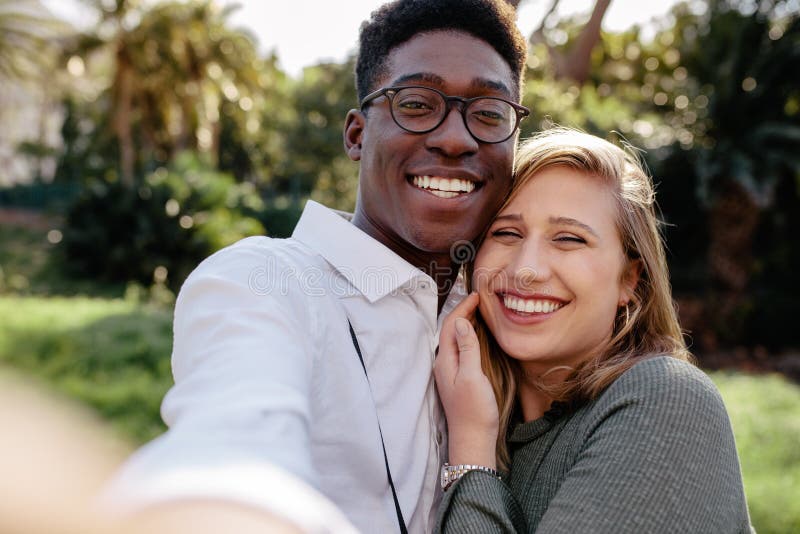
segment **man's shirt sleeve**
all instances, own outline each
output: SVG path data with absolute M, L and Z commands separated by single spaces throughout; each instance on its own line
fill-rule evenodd
M 319 330 L 314 307 L 300 285 L 295 270 L 271 240 L 250 238 L 218 253 L 204 262 L 187 279 L 176 302 L 172 361 L 175 384 L 162 403 L 162 415 L 170 430 L 134 454 L 111 486 L 110 499 L 125 506 L 144 506 L 175 499 L 200 498 L 230 500 L 254 505 L 279 514 L 313 531 L 318 525 L 347 524 L 342 514 L 315 489 L 316 477 L 310 451 L 310 415 L 313 361 L 318 350 L 315 344 Z

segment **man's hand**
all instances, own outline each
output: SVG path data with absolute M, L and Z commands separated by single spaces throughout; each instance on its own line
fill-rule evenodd
M 457 306 L 445 320 L 441 331 L 438 355 L 434 367 L 434 373 L 439 394 L 447 419 L 449 434 L 449 463 L 454 465 L 461 464 L 473 464 L 496 468 L 496 444 L 499 422 L 499 412 L 491 384 L 481 368 L 481 357 L 478 339 L 471 322 L 479 301 L 478 293 L 472 293 Z
M 301 530 L 282 519 L 262 510 L 251 509 L 245 506 L 219 501 L 207 500 L 209 501 L 192 501 L 168 503 L 148 509 L 132 517 L 123 534 L 209 534 L 223 532 L 234 532 L 238 534 L 258 534 L 267 532 L 277 534 L 300 534 Z

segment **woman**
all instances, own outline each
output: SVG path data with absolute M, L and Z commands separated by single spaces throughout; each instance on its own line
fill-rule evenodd
M 444 532 L 750 532 L 750 525 L 733 435 L 722 400 L 710 380 L 692 364 L 673 307 L 664 250 L 655 213 L 653 185 L 636 158 L 602 139 L 575 131 L 556 128 L 522 143 L 518 154 L 515 184 L 508 200 L 486 232 L 476 258 L 467 271 L 474 291 L 445 321 L 434 374 L 449 426 L 449 463 L 443 470 L 444 494 L 436 530 Z

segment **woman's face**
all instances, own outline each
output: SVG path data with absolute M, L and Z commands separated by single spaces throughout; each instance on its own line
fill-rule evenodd
M 564 166 L 543 169 L 524 186 L 513 200 L 494 220 L 476 257 L 473 283 L 480 296 L 480 311 L 498 343 L 507 354 L 521 362 L 526 373 L 538 376 L 556 366 L 574 366 L 594 355 L 610 337 L 618 307 L 628 302 L 638 277 L 636 270 L 629 268 L 616 226 L 616 205 L 610 189 L 598 179 Z

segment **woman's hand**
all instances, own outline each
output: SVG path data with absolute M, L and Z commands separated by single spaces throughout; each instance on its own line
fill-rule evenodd
M 472 293 L 450 313 L 444 322 L 441 330 L 439 348 L 434 371 L 438 391 L 447 419 L 449 434 L 449 463 L 453 465 L 462 464 L 473 464 L 496 468 L 496 444 L 499 422 L 498 408 L 491 384 L 481 368 L 481 354 L 477 336 L 471 323 L 479 301 L 478 293 Z

